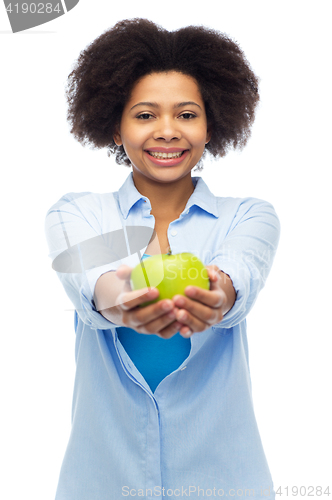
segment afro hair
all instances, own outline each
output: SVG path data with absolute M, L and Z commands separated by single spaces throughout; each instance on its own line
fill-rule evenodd
M 113 136 L 120 122 L 124 107 L 136 82 L 145 75 L 174 70 L 192 77 L 196 80 L 205 104 L 207 120 L 212 132 L 211 139 L 205 149 L 215 158 L 224 156 L 230 148 L 242 149 L 250 136 L 256 106 L 259 100 L 258 79 L 253 72 L 240 47 L 225 34 L 202 26 L 189 26 L 173 31 L 169 31 L 146 19 L 137 18 L 118 22 L 113 28 L 106 31 L 81 52 L 68 79 L 66 90 L 68 106 L 68 120 L 71 125 L 71 132 L 81 144 L 99 148 L 107 148 L 109 154 L 115 154 L 117 164 L 130 165 L 130 161 L 125 152 L 123 146 L 116 146 Z

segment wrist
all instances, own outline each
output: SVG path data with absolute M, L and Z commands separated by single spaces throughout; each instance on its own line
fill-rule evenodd
M 233 283 L 229 275 L 220 270 L 219 271 L 219 283 L 220 287 L 223 291 L 225 293 L 226 299 L 224 304 L 222 308 L 223 315 L 230 311 L 234 304 L 236 300 L 236 292 L 234 288 Z

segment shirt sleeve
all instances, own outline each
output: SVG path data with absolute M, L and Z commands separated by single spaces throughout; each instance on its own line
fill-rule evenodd
M 52 260 L 52 266 L 60 280 L 69 298 L 72 302 L 81 320 L 90 327 L 97 329 L 108 329 L 114 325 L 100 314 L 96 309 L 93 297 L 95 285 L 99 277 L 106 272 L 115 271 L 123 261 L 119 251 L 119 239 L 113 236 L 123 234 L 121 221 L 118 215 L 117 209 L 109 212 L 112 216 L 112 232 L 103 233 L 102 222 L 102 204 L 96 195 L 92 193 L 69 193 L 63 197 L 48 210 L 45 220 L 45 231 L 49 249 L 49 256 Z M 115 203 L 112 196 L 110 203 Z
M 220 324 L 221 328 L 230 328 L 244 320 L 254 304 L 260 291 L 264 286 L 272 265 L 280 237 L 280 222 L 272 205 L 262 200 L 249 198 L 242 201 L 238 209 L 228 233 L 213 256 L 210 265 L 216 265 L 231 278 L 236 294 L 236 300 L 232 308 L 224 317 Z

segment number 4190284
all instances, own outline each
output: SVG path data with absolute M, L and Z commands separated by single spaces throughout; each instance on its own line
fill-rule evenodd
M 309 487 L 301 486 L 300 487 L 294 486 L 290 487 L 280 487 L 276 489 L 275 494 L 282 496 L 282 495 L 289 496 L 296 496 L 298 495 L 303 497 L 306 496 L 311 496 L 313 497 L 327 495 L 327 496 L 331 495 L 329 486 L 324 489 L 322 486 L 307 486 Z
M 17 13 L 21 12 L 24 14 L 29 13 L 33 14 L 37 14 L 57 12 L 58 14 L 63 13 L 59 3 L 53 7 L 52 3 L 27 3 L 25 2 L 20 5 L 17 3 L 12 5 L 10 2 L 6 8 L 7 12 L 12 13 L 13 11 Z

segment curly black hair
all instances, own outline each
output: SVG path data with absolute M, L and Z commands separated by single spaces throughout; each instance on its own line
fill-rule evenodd
M 67 118 L 71 125 L 71 132 L 81 144 L 99 148 L 107 147 L 108 155 L 115 154 L 117 163 L 130 166 L 130 161 L 125 152 L 123 146 L 116 146 L 113 136 L 120 122 L 124 107 L 130 96 L 132 88 L 139 79 L 146 75 L 174 70 L 192 77 L 196 80 L 205 104 L 207 120 L 213 134 L 206 148 L 215 158 L 225 156 L 230 147 L 242 149 L 250 136 L 256 106 L 259 100 L 258 85 L 258 78 L 253 72 L 240 47 L 225 34 L 202 26 L 190 26 L 173 31 L 169 31 L 146 19 L 136 18 L 118 22 L 114 27 L 106 31 L 81 52 L 73 70 L 68 77 L 66 92 L 68 107 Z M 199 164 L 197 170 L 203 170 Z

